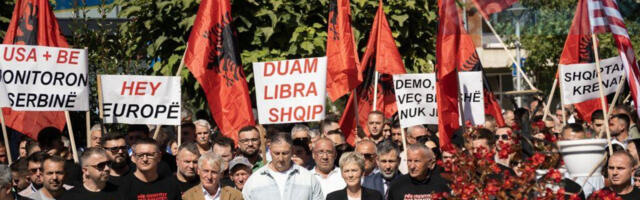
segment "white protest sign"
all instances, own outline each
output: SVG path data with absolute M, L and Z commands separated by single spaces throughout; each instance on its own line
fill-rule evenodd
M 253 67 L 255 80 L 257 105 L 260 124 L 273 124 L 318 121 L 324 119 L 325 113 L 325 101 L 327 61 L 326 57 L 317 57 L 313 58 L 308 58 L 278 61 L 253 63 Z
M 592 99 L 600 98 L 600 87 L 598 83 L 598 77 L 595 63 L 586 63 L 584 64 L 559 65 L 560 71 L 559 79 L 562 80 L 560 84 L 562 92 L 562 97 L 565 105 L 578 103 Z M 620 56 L 606 59 L 600 61 L 600 71 L 602 78 L 602 84 L 604 88 L 604 96 L 615 92 L 619 84 L 625 84 L 621 83 L 624 76 L 624 67 L 620 58 Z
M 181 120 L 180 116 L 181 108 L 181 92 L 180 77 L 172 76 L 148 76 L 126 75 L 100 75 L 101 85 L 104 123 L 146 124 L 180 125 Z
M 87 70 L 87 51 L 83 49 L 60 48 L 40 46 L 18 45 L 0 45 L 0 78 L 0 106 L 9 107 L 15 110 L 28 111 L 85 111 L 89 109 L 89 94 Z
M 437 124 L 438 120 L 436 96 L 436 80 L 434 72 L 424 74 L 403 74 L 393 75 L 396 99 L 396 103 L 398 107 L 398 113 L 400 120 L 400 125 L 404 128 L 416 125 L 425 124 Z M 459 97 L 463 102 L 463 109 L 465 116 L 465 121 L 469 121 L 474 125 L 484 124 L 484 104 L 482 73 L 480 72 L 459 72 L 460 95 Z

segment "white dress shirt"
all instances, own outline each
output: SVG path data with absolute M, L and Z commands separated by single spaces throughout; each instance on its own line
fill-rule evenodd
M 202 188 L 204 195 L 204 199 L 207 200 L 220 200 L 220 197 L 221 189 L 220 185 L 219 185 L 216 191 L 215 195 L 211 195 L 203 186 Z
M 321 188 L 323 194 L 325 199 L 328 194 L 335 191 L 343 189 L 346 187 L 346 183 L 342 177 L 340 168 L 336 167 L 330 172 L 326 178 L 323 178 L 321 174 L 317 172 L 315 166 L 312 170 L 312 171 L 314 175 L 317 179 L 320 184 Z

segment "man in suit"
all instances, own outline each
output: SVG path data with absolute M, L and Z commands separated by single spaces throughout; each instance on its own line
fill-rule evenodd
M 229 186 L 222 187 L 219 180 L 222 178 L 223 170 L 222 166 L 224 162 L 222 158 L 213 152 L 209 151 L 202 155 L 198 160 L 198 174 L 200 178 L 200 184 L 193 187 L 185 192 L 182 196 L 182 200 L 203 200 L 208 199 L 231 200 L 243 200 L 242 193 L 239 191 Z
M 363 187 L 376 190 L 382 194 L 386 197 L 387 191 L 391 182 L 393 181 L 401 175 L 398 168 L 400 162 L 399 151 L 393 142 L 388 140 L 386 140 L 378 144 L 376 155 L 377 153 L 377 164 L 380 171 L 364 178 Z

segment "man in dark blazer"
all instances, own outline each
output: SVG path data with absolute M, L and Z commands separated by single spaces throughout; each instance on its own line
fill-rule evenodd
M 395 144 L 389 140 L 385 140 L 377 145 L 377 164 L 380 171 L 374 174 L 365 177 L 363 183 L 363 187 L 371 189 L 376 190 L 386 198 L 387 191 L 391 182 L 397 178 L 401 175 L 398 168 L 400 162 L 399 151 Z

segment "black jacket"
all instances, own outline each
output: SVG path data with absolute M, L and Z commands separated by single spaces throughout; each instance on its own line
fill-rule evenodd
M 363 187 L 361 187 L 362 192 L 361 193 L 361 200 L 383 200 L 382 196 L 378 191 L 370 189 Z M 326 200 L 347 200 L 347 193 L 346 188 L 344 189 L 332 192 L 327 195 Z

